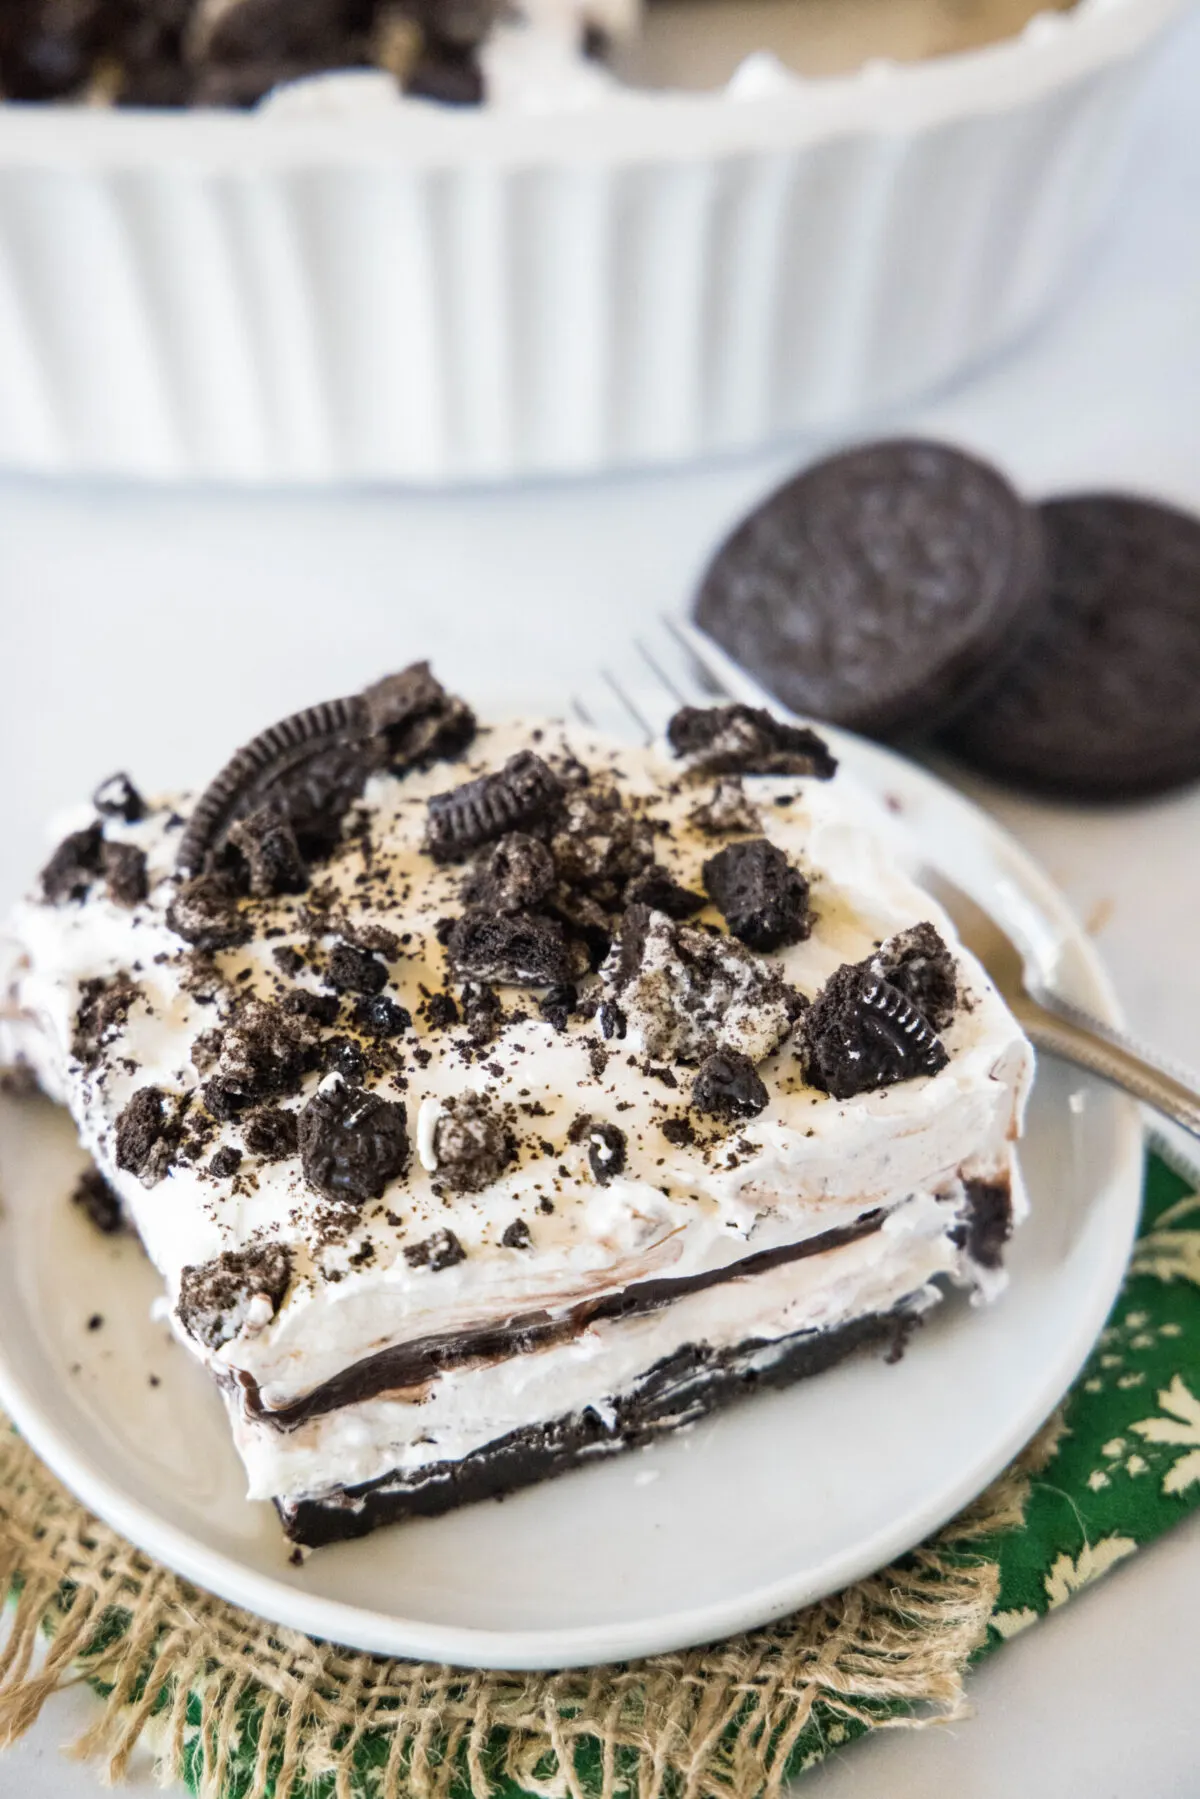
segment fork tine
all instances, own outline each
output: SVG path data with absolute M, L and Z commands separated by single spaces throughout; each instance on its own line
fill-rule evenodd
M 645 742 L 653 742 L 656 732 L 621 685 L 610 669 L 604 668 L 601 672 L 602 678 L 619 703 L 642 732 Z
M 665 614 L 660 616 L 660 622 L 681 656 L 695 686 L 706 699 L 732 700 L 734 696 L 712 667 L 711 663 L 705 660 L 681 628 L 676 620 Z

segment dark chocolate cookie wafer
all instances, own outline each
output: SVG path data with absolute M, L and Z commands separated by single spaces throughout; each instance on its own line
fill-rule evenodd
M 961 451 L 928 441 L 894 440 L 862 446 L 817 464 L 776 491 L 750 514 L 719 549 L 703 580 L 695 606 L 695 620 L 729 654 L 791 709 L 881 737 L 937 728 L 958 712 L 1022 643 L 1044 587 L 1042 540 L 1038 518 L 997 471 Z
M 949 746 L 982 770 L 1032 790 L 1100 800 L 1154 793 L 1200 777 L 1200 520 L 1169 507 L 1124 496 L 1086 495 L 1047 502 L 1041 509 L 1049 550 L 1050 588 L 1047 604 L 1018 659 L 947 736 Z

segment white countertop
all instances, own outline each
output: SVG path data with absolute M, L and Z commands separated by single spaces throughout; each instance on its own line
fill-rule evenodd
M 0 904 L 38 862 L 46 813 L 78 798 L 115 766 L 150 781 L 204 777 L 235 743 L 293 707 L 346 690 L 417 655 L 430 655 L 446 678 L 475 697 L 560 687 L 563 693 L 646 615 L 683 604 L 715 539 L 758 495 L 823 445 L 795 444 L 766 456 L 672 475 L 451 497 L 361 494 L 239 496 L 54 486 L 0 478 L 0 652 L 7 677 L 1 720 Z M 1139 116 L 1120 227 L 1096 253 L 1056 317 L 969 382 L 916 410 L 863 427 L 938 432 L 996 457 L 1034 494 L 1120 484 L 1200 507 L 1200 18 L 1193 18 L 1162 53 Z M 883 1734 L 837 1758 L 803 1783 L 813 1799 L 953 1793 L 956 1799 L 1193 1799 L 1200 1789 L 1200 1727 L 1189 1638 L 1200 1606 L 1200 1517 L 996 1657 L 974 1680 L 975 1718 L 951 1729 Z M 1151 805 L 1087 812 L 1017 800 L 973 787 L 1038 854 L 1098 937 L 1136 1031 L 1177 1057 L 1200 1065 L 1200 981 L 1195 944 L 1200 863 L 1200 790 Z M 53 1704 L 31 1738 L 0 1759 L 0 1796 L 81 1799 L 98 1791 L 94 1774 L 58 1758 L 56 1745 L 82 1727 L 90 1700 L 80 1692 Z

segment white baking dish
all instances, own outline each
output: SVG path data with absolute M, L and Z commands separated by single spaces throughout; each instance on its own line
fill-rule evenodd
M 0 105 L 0 466 L 50 472 L 288 484 L 358 480 L 452 483 L 667 463 L 752 446 L 787 431 L 842 422 L 930 387 L 1013 335 L 1044 307 L 1106 210 L 1142 55 L 1184 0 L 1085 0 L 1071 12 L 1036 18 L 1020 37 L 969 53 L 816 81 L 771 98 L 625 93 L 594 109 L 532 116 L 408 106 L 348 119 L 192 112 L 148 114 Z

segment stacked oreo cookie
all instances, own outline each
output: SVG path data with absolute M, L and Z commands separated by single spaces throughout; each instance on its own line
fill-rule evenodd
M 758 505 L 720 546 L 702 581 L 693 612 L 697 622 L 728 654 L 792 709 L 886 740 L 936 740 L 972 766 L 1020 788 L 1086 800 L 1120 799 L 1155 793 L 1200 778 L 1200 520 L 1162 503 L 1096 492 L 1032 505 L 996 469 L 954 447 L 914 439 L 862 445 L 806 469 Z

